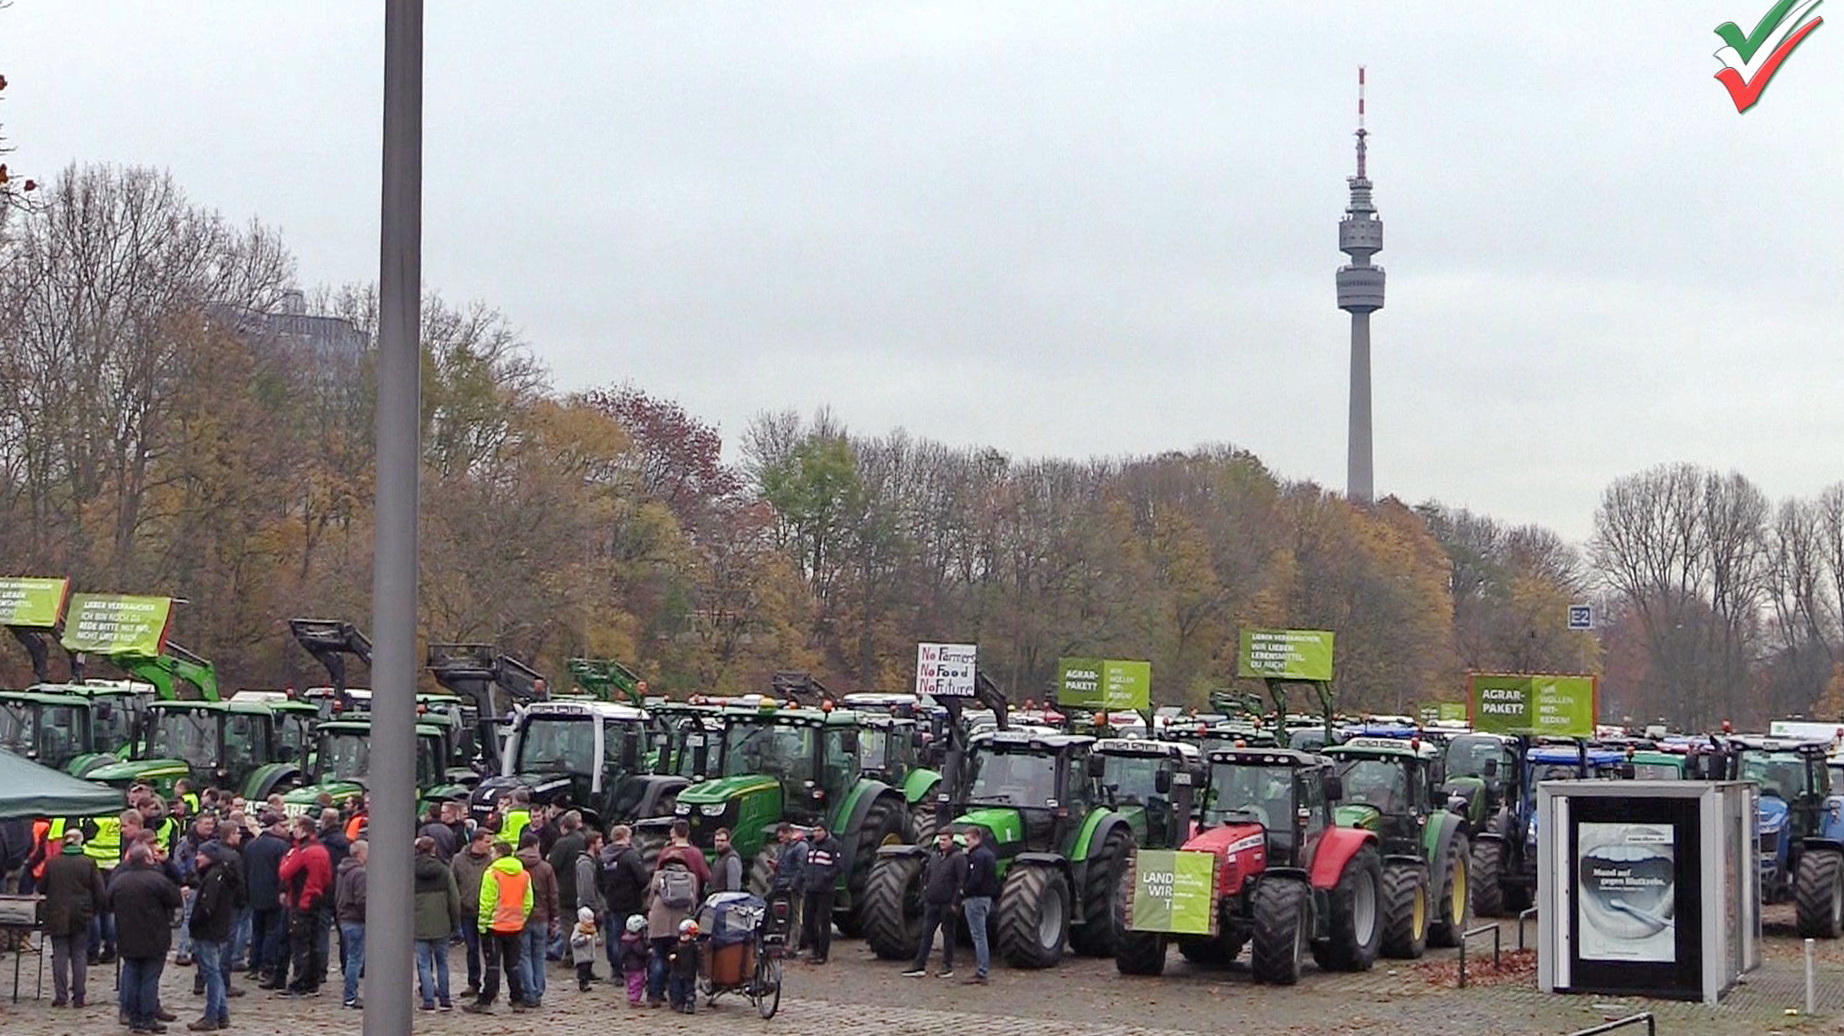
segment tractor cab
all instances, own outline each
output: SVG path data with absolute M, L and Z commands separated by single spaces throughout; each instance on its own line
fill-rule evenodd
M 84 776 L 90 780 L 123 787 L 146 781 L 167 794 L 179 778 L 190 778 L 198 785 L 237 789 L 250 799 L 260 799 L 300 778 L 299 764 L 279 759 L 275 715 L 263 702 L 168 700 L 151 703 L 145 735 L 129 759 L 90 769 Z
M 0 692 L 0 747 L 45 766 L 63 771 L 75 761 L 92 754 L 96 743 L 93 735 L 89 700 L 83 696 L 46 689 Z
M 1095 742 L 1089 764 L 1091 773 L 1099 771 L 1100 801 L 1110 809 L 1126 814 L 1135 830 L 1135 841 L 1144 846 L 1170 848 L 1182 843 L 1192 830 L 1192 795 L 1178 793 L 1180 788 L 1190 789 L 1203 782 L 1203 757 L 1196 747 L 1187 743 L 1126 738 L 1107 738 Z
M 1325 754 L 1333 759 L 1345 793 L 1335 812 L 1340 825 L 1377 831 L 1386 847 L 1409 845 L 1411 854 L 1430 813 L 1446 803 L 1438 801 L 1440 752 L 1416 739 L 1360 735 L 1327 749 Z
M 1487 733 L 1466 733 L 1448 739 L 1443 752 L 1442 767 L 1444 775 L 1442 791 L 1449 800 L 1457 800 L 1470 825 L 1476 830 L 1501 809 L 1508 799 L 1516 798 L 1516 782 L 1522 774 L 1518 759 L 1518 744 L 1514 739 Z
M 1828 742 L 1783 738 L 1741 736 L 1723 740 L 1720 776 L 1753 782 L 1759 787 L 1758 814 L 1762 898 L 1765 903 L 1791 898 L 1797 902 L 1799 935 L 1835 938 L 1844 931 L 1844 798 L 1832 793 Z
M 1224 878 L 1224 892 L 1234 894 L 1248 875 L 1266 866 L 1310 868 L 1321 835 L 1333 822 L 1332 804 L 1339 799 L 1343 790 L 1330 762 L 1322 756 L 1275 747 L 1220 750 L 1211 754 L 1200 818 L 1200 833 L 1187 848 L 1228 848 Z M 1258 866 L 1238 867 L 1239 862 L 1258 862 Z
M 504 794 L 519 786 L 531 790 L 533 803 L 570 802 L 595 826 L 671 814 L 674 795 L 688 783 L 684 778 L 648 775 L 645 768 L 653 754 L 651 718 L 644 709 L 580 695 L 564 699 L 532 703 L 522 711 L 505 748 L 505 774 L 482 781 L 470 797 L 471 810 L 478 818 L 491 814 Z
M 313 763 L 304 776 L 305 785 L 283 793 L 284 810 L 288 816 L 309 815 L 319 808 L 320 796 L 325 795 L 338 807 L 361 797 L 367 789 L 372 759 L 372 726 L 368 717 L 327 720 L 319 725 Z M 416 726 L 414 785 L 429 798 L 445 797 L 448 792 L 442 788 L 449 736 L 442 728 L 419 722 Z
M 964 793 L 953 828 L 977 825 L 986 829 L 991 845 L 1055 851 L 1073 836 L 1071 818 L 1082 819 L 1099 799 L 1096 777 L 1091 777 L 1088 760 L 1094 737 L 1009 728 L 974 736 L 965 760 Z

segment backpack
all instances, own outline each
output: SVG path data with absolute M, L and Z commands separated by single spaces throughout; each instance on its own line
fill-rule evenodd
M 682 864 L 673 861 L 660 871 L 658 878 L 660 903 L 671 909 L 690 909 L 696 905 L 697 895 L 697 880 L 695 875 Z

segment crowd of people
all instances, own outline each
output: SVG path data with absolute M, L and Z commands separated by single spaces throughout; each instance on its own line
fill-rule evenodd
M 52 959 L 54 1008 L 83 1007 L 89 998 L 87 968 L 120 961 L 119 1019 L 133 1034 L 162 1033 L 178 1016 L 160 997 L 166 966 L 190 967 L 201 1010 L 188 1031 L 211 1031 L 231 1025 L 230 1001 L 247 994 L 238 977 L 275 996 L 318 997 L 337 961 L 343 1006 L 361 1009 L 370 810 L 364 797 L 291 815 L 278 794 L 258 803 L 213 788 L 196 793 L 181 781 L 169 801 L 143 785 L 129 790 L 130 808 L 113 817 L 41 820 L 19 881 L 20 891 L 41 893 Z M 583 992 L 610 981 L 632 1008 L 666 1007 L 693 1013 L 701 951 L 696 913 L 707 895 L 745 890 L 746 868 L 725 830 L 716 833 L 710 857 L 690 842 L 687 822 L 673 820 L 668 840 L 650 861 L 624 823 L 597 830 L 566 804 L 538 806 L 519 788 L 485 821 L 475 821 L 462 800 L 433 805 L 414 833 L 413 912 L 418 1000 L 423 1011 L 495 1012 L 503 985 L 512 1012 L 542 1008 L 553 962 Z M 789 954 L 823 966 L 830 952 L 834 890 L 842 861 L 841 847 L 823 825 L 804 830 L 784 823 L 769 895 L 789 903 Z M 987 972 L 984 916 L 997 885 L 990 866 L 969 865 L 950 839 L 928 863 L 930 938 L 938 925 L 951 935 L 953 911 L 963 911 L 975 930 L 979 982 Z M 452 947 L 464 947 L 465 983 L 455 991 L 448 959 Z

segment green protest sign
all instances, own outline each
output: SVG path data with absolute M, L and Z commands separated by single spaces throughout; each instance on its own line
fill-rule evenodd
M 1331 681 L 1333 677 L 1334 633 L 1330 631 L 1310 630 L 1243 629 L 1240 633 L 1238 676 L 1250 678 L 1283 679 L 1311 681 Z
M 71 600 L 62 643 L 67 650 L 109 655 L 159 656 L 163 651 L 171 617 L 172 599 L 165 597 L 93 594 L 74 594 Z
M 1418 717 L 1422 724 L 1431 724 L 1437 722 L 1465 722 L 1468 718 L 1468 705 L 1464 703 L 1438 702 L 1430 702 L 1419 706 Z
M 1596 678 L 1591 676 L 1493 674 L 1472 674 L 1469 681 L 1473 726 L 1482 732 L 1512 735 L 1584 737 L 1593 737 L 1597 717 Z
M 1131 929 L 1137 931 L 1208 935 L 1213 931 L 1215 904 L 1214 897 L 1216 856 L 1211 852 L 1142 849 L 1136 854 L 1133 896 L 1131 904 Z
M 49 629 L 56 626 L 62 616 L 68 592 L 69 580 L 62 578 L 0 577 L 0 624 Z
M 1150 707 L 1151 662 L 1066 658 L 1058 661 L 1058 679 L 1056 700 L 1059 705 L 1100 710 L 1142 710 Z

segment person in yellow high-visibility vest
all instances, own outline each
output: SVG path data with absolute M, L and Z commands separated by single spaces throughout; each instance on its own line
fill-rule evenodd
M 496 840 L 503 844 L 516 848 L 525 829 L 531 825 L 530 792 L 524 788 L 518 788 L 511 792 L 511 807 L 503 816 Z
M 118 815 L 87 818 L 81 821 L 81 829 L 87 837 L 82 851 L 95 861 L 106 877 L 121 861 L 125 849 L 137 840 L 143 827 L 141 811 L 129 808 Z M 114 912 L 100 908 L 92 919 L 89 946 L 93 964 L 111 964 L 116 958 L 116 930 Z

